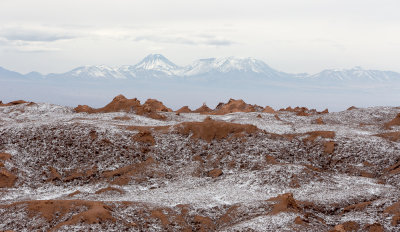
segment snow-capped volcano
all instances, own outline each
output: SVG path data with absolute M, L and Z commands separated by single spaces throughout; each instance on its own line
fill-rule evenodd
M 104 65 L 96 66 L 83 66 L 61 75 L 65 77 L 69 76 L 73 77 L 77 77 L 97 79 L 120 79 L 141 78 L 158 77 L 156 78 L 169 77 L 186 77 L 188 78 L 196 76 L 212 75 L 215 77 L 220 74 L 226 74 L 231 76 L 252 75 L 271 77 L 278 77 L 287 76 L 289 75 L 275 70 L 262 61 L 252 58 L 240 58 L 234 57 L 218 58 L 200 59 L 187 66 L 181 67 L 175 64 L 162 55 L 160 54 L 152 54 L 147 56 L 136 65 L 126 65 L 118 67 L 109 67 Z M 58 76 L 56 74 L 51 76 Z
M 368 70 L 358 67 L 350 69 L 331 69 L 325 70 L 316 74 L 291 74 L 278 71 L 272 68 L 262 61 L 250 57 L 246 58 L 232 57 L 200 59 L 195 61 L 191 64 L 186 66 L 178 66 L 160 54 L 150 54 L 138 63 L 134 65 L 125 65 L 117 67 L 112 67 L 104 65 L 88 66 L 79 67 L 65 73 L 57 74 L 42 75 L 38 73 L 34 75 L 24 75 L 6 70 L 0 68 L 0 78 L 18 77 L 23 78 L 38 78 L 43 77 L 72 79 L 127 79 L 176 78 L 192 80 L 197 79 L 216 79 L 223 80 L 242 79 L 246 80 L 255 77 L 259 80 L 264 77 L 267 80 L 304 81 L 337 83 L 346 82 L 381 82 L 400 81 L 400 73 L 390 71 Z
M 136 65 L 127 65 L 121 66 L 118 70 L 120 73 L 128 78 L 143 77 L 155 77 L 172 76 L 176 76 L 180 72 L 181 68 L 169 60 L 161 54 L 151 54 L 147 56 Z
M 165 72 L 171 72 L 176 71 L 179 67 L 175 64 L 162 55 L 160 54 L 151 54 L 147 56 L 142 60 L 142 61 L 137 64 L 133 66 L 136 70 L 149 70 Z

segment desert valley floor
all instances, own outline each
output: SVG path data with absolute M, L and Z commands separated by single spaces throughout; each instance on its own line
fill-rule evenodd
M 0 103 L 0 231 L 267 231 L 371 231 L 400 231 L 400 125 L 400 108 L 393 107 L 351 108 L 341 112 L 318 111 L 298 107 L 278 110 L 247 104 L 240 100 L 231 100 L 212 109 L 205 105 L 194 111 L 186 107 L 174 112 L 158 101 L 151 99 L 142 104 L 136 99 L 128 99 L 120 95 L 104 108 L 96 109 L 83 105 L 74 108 L 49 104 L 18 101 L 6 104 Z

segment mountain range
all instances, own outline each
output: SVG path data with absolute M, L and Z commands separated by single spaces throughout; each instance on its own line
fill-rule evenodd
M 351 69 L 332 69 L 324 70 L 316 74 L 292 74 L 279 71 L 272 68 L 262 61 L 252 58 L 240 58 L 236 57 L 216 58 L 200 59 L 187 66 L 178 66 L 160 54 L 150 54 L 137 64 L 133 65 L 125 65 L 117 67 L 102 65 L 85 66 L 79 67 L 65 73 L 55 73 L 44 75 L 37 72 L 31 72 L 27 74 L 22 74 L 5 69 L 0 67 L 0 78 L 5 79 L 27 78 L 32 79 L 72 79 L 77 80 L 81 79 L 90 80 L 111 80 L 115 79 L 122 80 L 126 80 L 162 78 L 194 79 L 220 79 L 229 78 L 234 79 L 241 78 L 245 78 L 249 79 L 254 78 L 279 81 L 283 80 L 288 81 L 309 81 L 316 82 L 320 81 L 327 82 L 383 82 L 400 81 L 400 73 L 391 71 L 367 70 L 360 67 L 355 67 Z

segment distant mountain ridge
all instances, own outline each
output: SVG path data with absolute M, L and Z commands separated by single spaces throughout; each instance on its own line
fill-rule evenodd
M 43 75 L 36 72 L 32 72 L 24 75 L 16 72 L 10 71 L 0 67 L 0 78 L 27 78 L 31 79 L 40 78 L 53 78 L 99 80 L 105 79 L 110 80 L 117 79 L 121 80 L 125 79 L 158 78 L 183 78 L 187 79 L 194 78 L 212 78 L 216 79 L 227 78 L 248 78 L 255 77 L 276 80 L 300 80 L 330 82 L 355 82 L 366 81 L 364 82 L 400 81 L 400 73 L 391 71 L 367 70 L 357 67 L 350 69 L 337 70 L 333 69 L 324 70 L 316 74 L 292 74 L 279 71 L 272 68 L 262 61 L 252 58 L 240 58 L 236 57 L 216 58 L 200 59 L 187 66 L 178 66 L 160 54 L 150 54 L 137 64 L 133 65 L 125 65 L 117 67 L 113 67 L 104 65 L 82 66 L 65 73 Z

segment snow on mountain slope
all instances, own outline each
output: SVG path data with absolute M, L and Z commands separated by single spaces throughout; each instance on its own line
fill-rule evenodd
M 175 73 L 177 71 L 176 70 L 180 69 L 177 65 L 168 60 L 167 58 L 160 54 L 151 54 L 147 56 L 142 60 L 142 61 L 132 67 L 137 70 L 150 70 L 155 71 L 164 72 L 171 75 Z
M 270 77 L 279 77 L 285 74 L 275 70 L 270 67 L 265 63 L 263 61 L 252 58 L 226 57 L 228 58 L 217 58 L 201 59 L 196 61 L 191 65 L 187 66 L 183 75 L 188 76 L 192 76 L 208 74 L 223 73 L 230 73 L 228 74 L 236 73 L 240 74 L 247 73 L 252 73 L 260 75 L 264 75 Z
M 258 77 L 266 77 L 267 79 L 290 80 L 306 80 L 318 83 L 327 81 L 337 83 L 352 81 L 357 83 L 361 82 L 383 82 L 400 81 L 400 73 L 391 71 L 369 70 L 358 67 L 350 69 L 328 69 L 315 74 L 309 74 L 305 73 L 299 74 L 291 74 L 278 71 L 272 68 L 262 61 L 252 58 L 227 57 L 223 58 L 216 58 L 200 59 L 187 66 L 178 66 L 160 54 L 150 54 L 137 64 L 133 65 L 125 65 L 117 67 L 112 67 L 104 65 L 88 66 L 79 67 L 65 73 L 57 74 L 42 75 L 38 73 L 32 73 L 24 75 L 1 68 L 0 69 L 0 78 L 28 77 L 33 79 L 42 77 L 53 78 L 62 77 L 60 78 L 89 79 L 119 79 L 162 78 L 166 77 L 173 78 L 179 78 L 184 77 L 188 79 L 195 77 L 204 78 L 209 77 L 221 79 L 237 77 L 241 78 Z
M 62 76 L 68 77 L 83 78 L 95 79 L 99 78 L 104 79 L 126 79 L 127 77 L 121 73 L 118 69 L 118 68 L 111 67 L 104 65 L 97 65 L 95 66 L 85 66 L 79 67 L 61 75 Z M 58 75 L 56 74 L 56 76 L 60 76 Z
M 137 64 L 135 65 L 125 65 L 118 67 L 109 67 L 104 65 L 96 66 L 85 66 L 77 68 L 69 72 L 62 74 L 53 74 L 50 76 L 77 77 L 94 79 L 98 78 L 111 79 L 123 79 L 156 77 L 160 78 L 165 77 L 190 77 L 207 75 L 208 74 L 216 77 L 220 74 L 226 74 L 239 76 L 245 74 L 250 75 L 265 76 L 271 78 L 281 77 L 290 75 L 273 69 L 263 62 L 263 61 L 252 58 L 240 58 L 234 57 L 218 58 L 200 59 L 185 67 L 181 67 L 173 63 L 161 54 L 150 54 Z
M 313 75 L 310 75 L 307 77 L 316 80 L 323 80 L 344 81 L 386 81 L 395 80 L 400 81 L 400 73 L 389 71 L 371 70 L 367 70 L 360 67 L 355 67 L 351 69 L 329 69 Z

